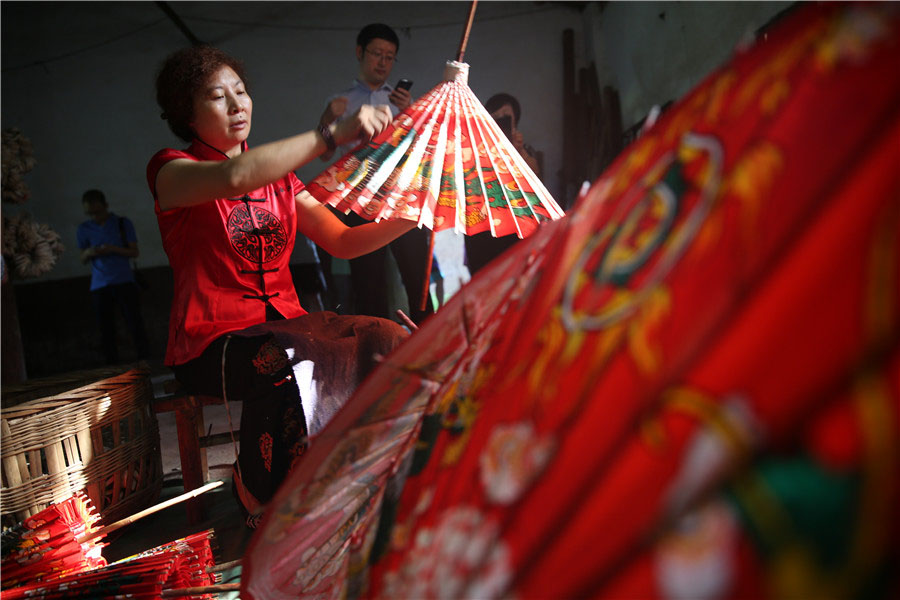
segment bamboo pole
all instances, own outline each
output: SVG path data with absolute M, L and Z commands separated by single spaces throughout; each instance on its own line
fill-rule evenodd
M 430 285 L 435 239 L 435 233 L 432 229 L 428 235 L 429 240 L 428 245 L 428 252 L 426 264 L 425 275 L 419 309 L 421 311 L 425 311 L 430 294 Z M 472 0 L 456 58 L 456 62 L 462 62 L 463 60 L 471 29 L 478 0 Z
M 477 5 L 477 0 L 472 0 L 469 11 L 466 24 L 463 32 L 457 56 L 457 62 L 463 62 L 463 58 L 474 19 L 474 16 Z
M 418 328 L 418 327 L 401 309 L 397 309 L 396 312 L 397 315 L 411 331 L 411 332 L 415 332 Z M 424 310 L 424 305 L 421 309 Z
M 241 566 L 242 562 L 242 559 L 238 559 L 232 561 L 210 566 L 205 569 L 206 573 L 217 573 L 234 567 Z
M 201 595 L 230 591 L 240 591 L 240 582 L 236 583 L 216 584 L 205 586 L 201 586 L 186 588 L 175 588 L 162 591 L 161 597 L 165 598 L 170 597 L 179 597 Z
M 81 543 L 106 535 L 149 515 L 199 495 L 223 485 L 224 481 L 218 480 L 209 483 L 203 486 L 148 508 L 123 519 L 101 528 L 80 540 Z

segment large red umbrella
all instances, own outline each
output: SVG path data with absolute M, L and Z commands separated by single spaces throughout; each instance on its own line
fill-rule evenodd
M 243 590 L 249 598 L 320 592 L 381 597 L 823 597 L 896 592 L 900 453 L 900 20 L 893 5 L 802 4 L 760 44 L 739 53 L 670 110 L 605 172 L 567 218 L 540 229 L 478 276 L 375 371 L 283 485 L 245 557 Z M 372 474 L 369 495 L 358 481 L 339 480 L 349 457 L 373 456 L 383 447 L 362 432 L 406 412 L 424 415 L 414 440 L 399 435 Z M 342 562 L 310 561 L 316 550 L 293 554 L 285 540 L 302 547 L 313 526 L 326 526 L 349 551 Z M 354 485 L 363 500 L 344 505 L 331 499 L 342 484 Z M 390 475 L 403 473 L 413 459 L 402 493 L 384 486 Z M 376 507 L 382 522 L 376 544 Z

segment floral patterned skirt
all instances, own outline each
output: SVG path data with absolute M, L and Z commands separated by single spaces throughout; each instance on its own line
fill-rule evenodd
M 309 444 L 310 434 L 314 437 L 349 398 L 368 373 L 377 365 L 377 356 L 386 356 L 410 334 L 393 321 L 374 317 L 336 314 L 328 311 L 307 314 L 297 318 L 267 322 L 221 336 L 209 345 L 202 355 L 184 364 L 172 367 L 176 377 L 188 392 L 225 398 L 229 402 L 241 400 L 240 453 L 235 469 L 235 490 L 244 509 L 251 515 L 259 515 L 295 462 L 303 455 Z

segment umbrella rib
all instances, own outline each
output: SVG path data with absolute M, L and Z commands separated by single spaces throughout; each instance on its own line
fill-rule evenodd
M 500 177 L 500 171 L 496 168 L 488 148 L 487 137 L 481 127 L 479 120 L 474 120 L 484 147 L 487 160 L 490 164 L 499 189 L 508 209 L 519 238 L 524 238 L 521 228 L 503 184 Z M 515 177 L 503 155 L 505 149 L 500 139 L 492 135 L 489 139 L 496 150 L 506 169 L 515 181 Z M 481 112 L 482 121 L 486 124 L 493 123 L 493 119 L 479 103 L 474 101 L 469 97 L 467 101 L 471 110 L 477 115 Z M 489 198 L 485 191 L 485 204 L 489 217 L 490 228 L 493 236 L 497 237 L 493 219 L 491 215 L 492 211 Z M 535 220 L 537 220 L 529 204 L 525 203 Z M 484 169 L 479 160 L 478 164 L 484 174 Z M 488 132 L 493 133 L 488 128 Z
M 558 219 L 565 215 L 558 204 L 537 176 L 527 164 L 517 150 L 508 154 L 508 158 L 517 168 L 519 175 L 528 185 L 532 192 L 540 201 L 541 206 L 550 213 L 555 214 Z M 492 118 L 486 122 L 497 137 L 504 135 Z M 511 168 L 510 173 L 520 190 L 524 189 L 514 171 Z M 526 198 L 526 205 L 537 221 L 537 216 Z M 479 104 L 479 108 L 488 116 L 490 116 L 484 107 Z M 523 199 L 525 195 L 523 191 Z
M 454 119 L 455 149 L 454 149 L 452 170 L 454 182 L 455 202 L 457 213 L 457 230 L 466 233 L 467 227 L 465 209 L 465 185 L 462 158 L 460 117 L 458 111 L 453 115 Z M 459 102 L 460 88 L 459 84 L 454 84 L 452 87 L 456 97 L 456 101 Z M 462 197 L 460 197 L 460 190 L 462 190 Z
M 438 201 L 440 197 L 444 163 L 446 153 L 448 109 L 450 104 L 445 100 L 442 106 L 444 113 L 441 119 L 435 146 L 436 152 L 432 158 L 428 184 L 429 193 L 426 197 L 429 205 L 428 208 L 433 230 L 437 228 L 435 225 L 435 218 L 438 208 Z M 426 207 L 423 202 L 422 213 L 422 219 L 424 219 L 425 211 Z

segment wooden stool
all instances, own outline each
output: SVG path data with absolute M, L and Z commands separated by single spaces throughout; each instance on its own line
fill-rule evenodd
M 163 390 L 167 395 L 154 399 L 153 406 L 155 413 L 174 412 L 175 416 L 179 451 L 184 491 L 188 492 L 198 488 L 205 484 L 209 477 L 206 448 L 214 445 L 231 442 L 231 436 L 228 432 L 206 436 L 203 413 L 203 406 L 224 404 L 221 398 L 210 396 L 188 394 L 175 379 L 164 382 Z M 203 520 L 203 511 L 200 496 L 186 501 L 186 508 L 189 525 L 196 524 Z M 237 440 L 240 431 L 234 431 L 234 435 Z

